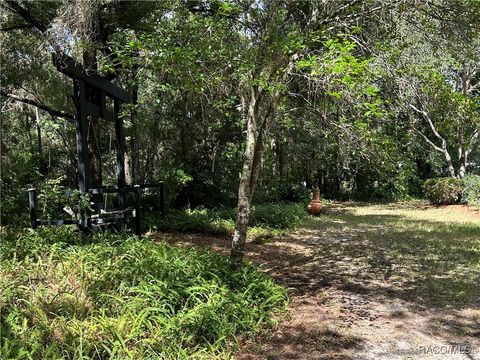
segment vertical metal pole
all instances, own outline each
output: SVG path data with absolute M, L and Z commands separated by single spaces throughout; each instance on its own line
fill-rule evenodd
M 163 217 L 165 214 L 165 195 L 164 182 L 161 182 L 159 188 L 160 194 L 159 199 L 160 203 L 159 205 L 160 213 Z
M 120 103 L 118 99 L 115 99 L 114 102 L 115 123 L 116 145 L 116 157 L 117 179 L 117 185 L 120 191 L 118 193 L 118 205 L 119 209 L 124 210 L 126 201 L 126 194 L 124 190 L 125 186 L 125 165 L 124 161 L 125 143 L 123 127 L 123 119 L 119 117 Z
M 78 165 L 78 185 L 81 196 L 86 196 L 88 193 L 89 182 L 88 165 L 88 120 L 86 110 L 86 88 L 84 80 L 75 80 L 74 83 L 74 97 L 76 97 L 77 114 L 76 133 Z M 88 226 L 88 221 L 84 209 L 80 209 L 80 229 L 85 230 Z
M 134 188 L 135 208 L 135 231 L 138 236 L 141 236 L 141 216 L 140 195 L 140 185 L 135 185 Z
M 36 190 L 35 188 L 32 188 L 28 189 L 29 208 L 30 216 L 31 226 L 32 230 L 37 228 L 37 224 L 36 203 Z
M 87 114 L 85 110 L 86 101 L 85 97 L 86 95 L 85 82 L 81 80 L 77 80 L 75 83 L 78 97 L 76 138 L 77 142 L 78 170 L 78 175 L 79 191 L 83 194 L 88 192 L 89 179 L 88 172 L 89 168 L 88 163 L 88 122 Z

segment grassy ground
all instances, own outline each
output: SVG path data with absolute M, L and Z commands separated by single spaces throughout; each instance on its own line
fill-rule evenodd
M 456 307 L 467 306 L 480 303 L 480 216 L 473 212 L 468 212 L 465 207 L 455 206 L 439 208 L 423 206 L 417 203 L 366 206 L 361 204 L 346 207 L 342 206 L 332 207 L 328 216 L 310 219 L 305 226 L 312 230 L 323 230 L 339 241 L 321 246 L 316 256 L 332 258 L 336 253 L 355 262 L 355 268 L 368 270 L 364 275 L 368 278 L 388 281 L 398 296 L 408 299 L 415 298 L 419 304 Z M 356 280 L 348 273 L 338 272 L 345 284 Z M 355 237 L 356 242 L 348 241 L 349 237 Z
M 282 322 L 275 332 L 252 341 L 245 341 L 236 355 L 237 359 L 389 359 L 477 359 L 480 355 L 480 220 L 480 214 L 462 206 L 432 207 L 420 202 L 389 204 L 340 203 L 328 205 L 326 213 L 316 218 L 310 217 L 295 231 L 260 242 L 253 240 L 248 244 L 248 257 L 260 265 L 281 284 L 292 289 L 291 318 Z M 187 246 L 205 246 L 221 252 L 228 252 L 230 237 L 200 234 L 180 235 L 172 233 L 167 240 L 172 244 Z M 451 351 L 447 355 L 440 351 Z
M 245 345 L 238 354 L 238 359 L 262 359 L 266 358 L 287 359 L 335 359 L 480 359 L 480 236 L 480 214 L 461 206 L 429 207 L 422 203 L 408 203 L 373 205 L 356 203 L 331 205 L 325 215 L 310 219 L 296 232 L 259 248 L 252 245 L 250 256 L 267 267 L 272 275 L 294 290 L 292 301 L 292 319 L 284 322 L 272 336 Z
M 15 233 L 4 237 L 2 243 L 0 274 L 0 326 L 2 359 L 180 359 L 187 358 L 202 359 L 227 358 L 236 347 L 237 340 L 274 325 L 278 314 L 286 310 L 287 292 L 249 264 L 240 272 L 232 272 L 227 257 L 202 249 L 182 249 L 146 239 L 106 233 L 83 239 L 70 229 L 63 227 Z
M 435 208 L 419 202 L 375 205 L 356 203 L 330 204 L 322 216 L 305 218 L 298 206 L 265 208 L 256 213 L 258 224 L 278 224 L 262 228 L 268 239 L 251 236 L 247 256 L 278 282 L 292 289 L 291 318 L 281 323 L 276 331 L 248 341 L 256 331 L 274 324 L 276 315 L 286 307 L 286 292 L 250 265 L 240 274 L 232 276 L 225 256 L 202 250 L 198 246 L 227 253 L 231 240 L 227 230 L 217 231 L 218 219 L 229 221 L 228 216 L 201 210 L 186 217 L 174 213 L 163 226 L 171 233 L 152 233 L 156 242 L 112 235 L 82 242 L 59 230 L 43 233 L 33 232 L 2 242 L 2 263 L 0 267 L 2 358 L 140 358 L 228 358 L 236 346 L 236 339 L 241 339 L 241 348 L 235 357 L 241 359 L 354 359 L 445 359 L 445 354 L 422 354 L 422 348 L 461 345 L 479 352 L 457 353 L 449 359 L 476 359 L 480 351 L 480 214 L 461 206 Z
M 229 235 L 233 233 L 235 222 L 235 209 L 231 208 L 227 209 L 205 209 L 200 208 L 192 210 L 188 209 L 184 210 L 171 210 L 165 217 L 151 216 L 144 222 L 145 230 L 191 233 L 203 233 L 212 235 Z M 298 227 L 306 217 L 305 206 L 301 204 L 289 203 L 265 203 L 267 204 L 256 205 L 252 207 L 249 231 L 248 232 L 249 236 L 254 238 L 279 236 L 294 228 Z

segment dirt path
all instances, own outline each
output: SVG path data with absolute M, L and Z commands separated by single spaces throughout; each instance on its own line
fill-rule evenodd
M 265 271 L 282 284 L 292 289 L 291 314 L 280 323 L 277 329 L 242 344 L 235 359 L 476 359 L 480 359 L 480 278 L 479 274 L 480 248 L 480 225 L 474 213 L 471 218 L 461 209 L 407 209 L 403 211 L 380 206 L 375 207 L 345 206 L 334 206 L 322 219 L 313 219 L 303 228 L 290 235 L 262 244 L 254 241 L 249 243 L 247 257 L 253 261 L 264 266 Z M 170 234 L 169 243 L 206 246 L 226 253 L 230 239 L 200 235 Z M 476 252 L 465 252 L 473 246 Z

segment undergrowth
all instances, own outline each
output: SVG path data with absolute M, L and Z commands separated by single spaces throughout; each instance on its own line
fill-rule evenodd
M 232 271 L 226 256 L 195 248 L 179 248 L 145 239 L 110 233 L 98 234 L 89 239 L 79 238 L 72 228 L 63 227 L 18 233 L 4 234 L 1 256 L 0 281 L 1 359 L 138 359 L 225 358 L 234 351 L 238 337 L 248 336 L 262 329 L 275 325 L 277 316 L 285 310 L 288 301 L 286 291 L 249 264 L 237 272 Z
M 235 209 L 212 209 L 198 208 L 193 210 L 189 209 L 183 210 L 172 210 L 164 217 L 153 216 L 147 217 L 145 224 L 145 228 L 163 231 L 200 232 L 212 234 L 232 234 L 235 222 Z M 249 232 L 252 234 L 272 234 L 277 235 L 283 230 L 293 229 L 299 226 L 305 218 L 307 214 L 303 204 L 287 203 L 271 203 L 252 206 Z

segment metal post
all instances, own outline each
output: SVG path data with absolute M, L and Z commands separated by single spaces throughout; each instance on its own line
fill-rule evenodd
M 134 185 L 134 189 L 135 209 L 135 231 L 138 236 L 141 236 L 141 216 L 140 195 L 140 185 Z
M 29 190 L 28 188 L 29 208 L 30 216 L 31 226 L 32 230 L 37 228 L 37 224 L 36 203 L 36 189 L 34 188 L 30 188 Z
M 81 80 L 76 80 L 74 83 L 75 90 L 74 101 L 76 106 L 77 114 L 76 119 L 77 123 L 76 134 L 78 165 L 78 182 L 80 194 L 84 196 L 88 193 L 89 183 L 89 175 L 88 171 L 89 167 L 88 160 L 89 162 L 88 153 L 88 127 L 89 123 L 85 109 L 86 107 L 86 89 L 85 82 Z M 88 220 L 86 215 L 84 209 L 80 209 L 80 223 L 79 225 L 81 230 L 85 230 L 88 226 Z
M 123 119 L 118 116 L 120 109 L 120 103 L 118 99 L 115 99 L 114 102 L 115 123 L 116 145 L 116 157 L 117 179 L 117 185 L 119 190 L 118 195 L 118 208 L 124 211 L 126 200 L 126 195 L 125 191 L 121 191 L 125 188 L 126 179 L 125 181 L 125 164 L 124 157 L 125 147 L 125 143 L 123 127 Z
M 159 195 L 159 200 L 160 204 L 159 205 L 160 213 L 163 217 L 165 214 L 165 197 L 164 182 L 161 182 L 159 186 L 160 196 Z
M 88 193 L 89 181 L 89 177 L 88 170 L 89 172 L 88 143 L 88 127 L 89 123 L 85 109 L 86 105 L 86 90 L 84 81 L 79 80 L 75 82 L 75 86 L 77 95 L 77 124 L 76 135 L 77 145 L 78 167 L 78 177 L 79 189 L 82 194 Z

